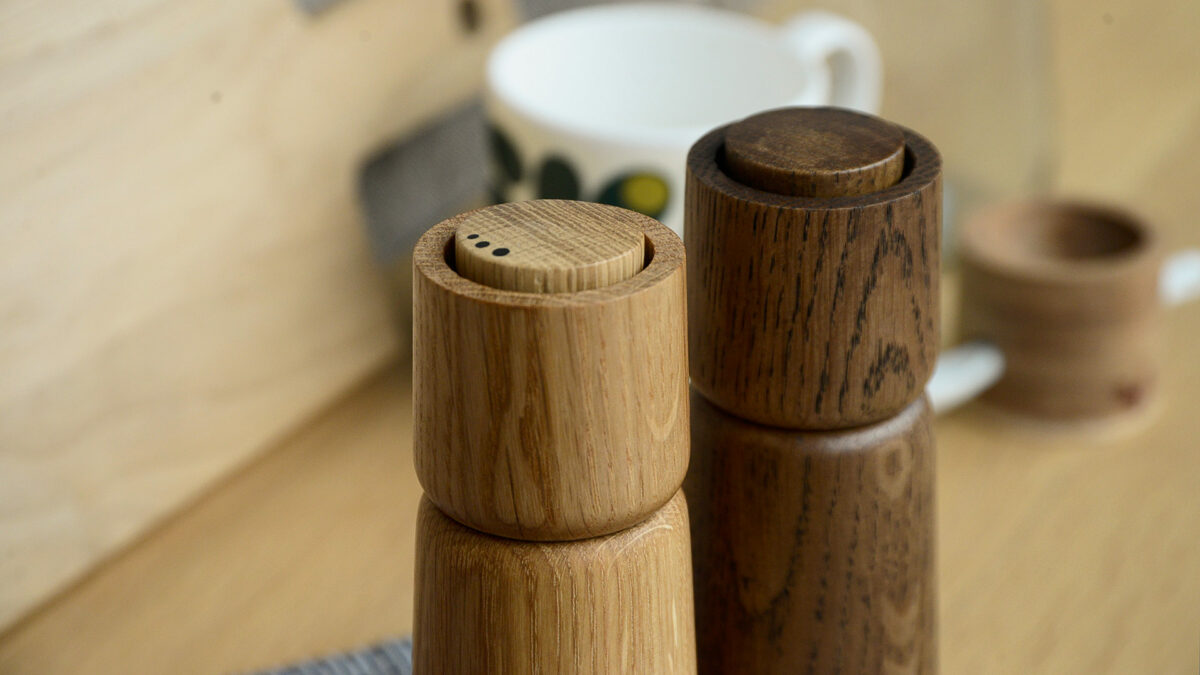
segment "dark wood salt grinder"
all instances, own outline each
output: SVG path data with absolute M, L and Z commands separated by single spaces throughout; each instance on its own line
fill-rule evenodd
M 922 392 L 935 364 L 938 341 L 938 276 L 942 162 L 933 144 L 913 132 L 868 115 L 832 108 L 790 108 L 763 113 L 712 131 L 694 145 L 689 154 L 685 203 L 693 453 L 685 487 L 691 514 L 700 673 L 935 673 L 937 667 L 933 448 L 929 406 Z

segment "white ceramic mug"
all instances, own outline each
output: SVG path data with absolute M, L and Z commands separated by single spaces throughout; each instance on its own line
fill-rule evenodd
M 646 213 L 682 234 L 685 157 L 692 143 L 712 128 L 769 108 L 800 105 L 832 105 L 876 112 L 881 91 L 881 63 L 878 49 L 866 29 L 846 19 L 823 11 L 801 13 L 779 27 L 742 14 L 703 6 L 670 4 L 624 4 L 592 7 L 553 14 L 524 25 L 497 44 L 488 61 L 485 103 L 491 127 L 493 198 L 500 202 L 542 198 L 568 198 L 609 203 Z

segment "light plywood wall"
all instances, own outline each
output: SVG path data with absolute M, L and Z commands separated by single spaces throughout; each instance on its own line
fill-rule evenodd
M 465 29 L 455 0 L 348 0 L 315 18 L 301 13 L 290 0 L 112 0 L 100 3 L 65 0 L 9 0 L 0 5 L 0 628 L 160 519 L 392 358 L 398 348 L 381 282 L 366 251 L 354 189 L 358 166 L 370 149 L 469 97 L 477 88 L 486 47 L 514 21 L 508 2 L 478 1 L 482 23 L 474 33 Z

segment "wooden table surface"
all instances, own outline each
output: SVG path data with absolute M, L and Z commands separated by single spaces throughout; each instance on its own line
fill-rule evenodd
M 1200 331 L 1200 305 L 1175 311 L 1169 318 L 1173 367 L 1166 378 L 1164 403 L 1153 417 L 1093 430 L 1039 429 L 1013 423 L 980 406 L 971 406 L 937 420 L 942 662 L 945 673 L 1196 673 L 1200 665 L 1200 457 L 1195 401 L 1200 400 L 1200 365 L 1189 337 Z M 410 631 L 415 513 L 420 492 L 411 465 L 408 384 L 397 371 L 375 379 L 288 441 L 0 639 L 0 673 L 215 673 L 258 668 L 357 646 Z
M 976 404 L 937 420 L 942 673 L 1197 673 L 1200 669 L 1200 360 L 1194 336 L 1200 333 L 1200 303 L 1173 310 L 1167 317 L 1170 365 L 1164 374 L 1164 395 L 1156 414 L 1114 426 L 1070 430 L 1018 424 Z M 412 470 L 409 389 L 398 365 L 375 377 L 242 471 L 0 637 L 0 673 L 211 673 L 250 670 L 363 645 L 411 629 L 414 514 L 420 492 Z M 1056 187 L 1130 203 L 1160 224 L 1170 247 L 1200 244 L 1194 225 L 1200 179 L 1200 49 L 1193 37 L 1200 26 L 1200 3 L 1154 2 L 1151 10 L 1131 2 L 1066 0 L 1055 4 L 1060 159 Z

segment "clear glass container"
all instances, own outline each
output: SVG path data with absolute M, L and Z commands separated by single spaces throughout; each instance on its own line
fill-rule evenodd
M 819 8 L 837 12 L 864 25 L 878 41 L 884 60 L 884 90 L 881 115 L 929 137 L 943 153 L 945 170 L 944 257 L 953 260 L 955 226 L 984 204 L 1048 191 L 1054 166 L 1054 134 L 1048 8 L 1039 0 L 993 0 L 975 3 L 958 0 L 823 0 L 819 1 L 767 0 L 759 3 L 741 2 L 746 10 L 772 20 L 783 20 L 796 11 Z

